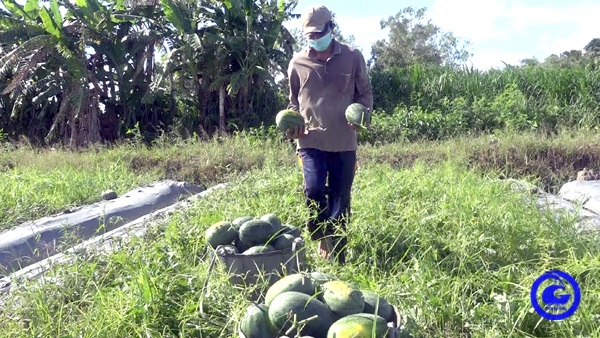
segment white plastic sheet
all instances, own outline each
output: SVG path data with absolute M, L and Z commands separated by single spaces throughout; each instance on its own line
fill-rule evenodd
M 514 180 L 507 180 L 511 185 L 513 189 L 519 192 L 533 194 L 536 198 L 535 202 L 540 211 L 551 212 L 555 214 L 557 218 L 565 215 L 577 217 L 576 224 L 579 232 L 600 232 L 600 181 L 574 181 L 564 184 L 557 195 L 553 195 L 542 191 L 537 187 L 522 181 Z M 581 208 L 578 203 L 582 203 Z
M 600 215 L 600 181 L 572 181 L 562 186 L 558 194 L 558 196 L 570 201 L 581 203 L 583 208 Z
M 10 292 L 14 286 L 12 280 L 32 280 L 40 278 L 54 265 L 59 264 L 68 264 L 74 260 L 77 254 L 83 251 L 92 252 L 96 254 L 108 254 L 118 249 L 127 243 L 127 239 L 133 236 L 140 237 L 144 236 L 148 229 L 158 225 L 162 217 L 167 217 L 174 211 L 187 208 L 192 202 L 210 194 L 212 191 L 226 187 L 226 184 L 220 184 L 196 194 L 184 200 L 150 213 L 146 215 L 104 234 L 96 236 L 67 250 L 63 253 L 59 253 L 24 268 L 0 279 L 0 295 Z M 0 297 L 0 305 L 4 299 Z
M 183 182 L 178 182 L 167 180 L 135 189 L 118 198 L 77 208 L 68 213 L 64 213 L 25 223 L 17 227 L 0 233 L 0 276 L 4 276 L 10 273 L 42 260 L 58 252 L 57 247 L 64 238 L 69 235 L 66 231 L 75 229 L 77 238 L 86 239 L 110 231 L 147 214 L 178 202 L 183 197 L 188 197 L 203 191 L 201 187 Z

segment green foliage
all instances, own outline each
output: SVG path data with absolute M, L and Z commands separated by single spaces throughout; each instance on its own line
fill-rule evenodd
M 13 139 L 25 134 L 35 144 L 68 143 L 74 148 L 102 141 L 113 142 L 127 136 L 126 131 L 137 125 L 146 141 L 153 139 L 163 130 L 174 130 L 185 136 L 199 131 L 203 137 L 211 134 L 216 126 L 224 130 L 234 126 L 241 128 L 256 126 L 273 119 L 277 111 L 284 106 L 279 97 L 279 87 L 272 78 L 278 73 L 284 73 L 292 54 L 291 37 L 282 24 L 297 1 L 222 2 L 202 1 L 193 3 L 165 0 L 157 6 L 134 2 L 125 6 L 123 1 L 115 0 L 101 3 L 95 0 L 82 0 L 59 3 L 66 13 L 62 18 L 57 0 L 51 1 L 49 10 L 32 0 L 23 6 L 8 0 L 3 2 L 8 11 L 0 14 L 0 27 L 7 29 L 0 34 L 0 108 L 0 125 Z M 155 61 L 154 54 L 164 55 L 160 64 Z
M 287 66 L 293 54 L 307 44 L 297 30 L 289 31 L 283 26 L 298 1 L 197 1 L 163 0 L 156 6 L 140 2 L 81 0 L 70 2 L 49 1 L 49 8 L 31 0 L 22 5 L 12 0 L 2 0 L 6 10 L 0 14 L 0 127 L 11 141 L 24 136 L 35 145 L 70 144 L 74 149 L 100 142 L 113 143 L 128 137 L 127 131 L 138 126 L 141 138 L 148 145 L 164 132 L 173 132 L 185 138 L 195 134 L 206 139 L 218 131 L 230 133 L 274 124 L 276 113 L 287 106 Z M 471 56 L 462 41 L 426 20 L 426 9 L 409 6 L 381 22 L 382 28 L 390 28 L 389 38 L 373 44 L 371 76 L 376 114 L 372 133 L 359 136 L 365 142 L 392 142 L 399 139 L 438 138 L 492 132 L 500 129 L 553 131 L 567 127 L 597 129 L 600 95 L 600 39 L 593 39 L 580 51 L 574 50 L 551 56 L 542 62 L 536 59 L 522 60 L 522 66 L 482 71 L 458 67 Z M 339 28 L 334 31 L 335 38 L 352 46 L 354 37 L 344 37 Z
M 554 132 L 562 128 L 596 129 L 600 121 L 599 114 L 600 68 L 591 64 L 573 65 L 567 68 L 549 66 L 545 64 L 534 65 L 483 72 L 471 69 L 459 70 L 447 67 L 415 65 L 404 68 L 393 68 L 371 72 L 376 113 L 373 119 L 373 135 L 363 137 L 371 142 L 375 139 L 383 141 L 382 136 L 376 136 L 380 129 L 384 136 L 389 134 L 391 129 L 411 140 L 422 138 L 446 138 L 464 134 L 475 134 L 506 130 L 518 131 L 531 130 Z

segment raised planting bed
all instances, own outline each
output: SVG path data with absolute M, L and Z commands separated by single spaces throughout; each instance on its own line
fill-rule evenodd
M 67 238 L 75 237 L 84 240 L 102 233 L 108 232 L 136 219 L 155 211 L 176 203 L 182 198 L 188 197 L 203 192 L 204 188 L 183 182 L 177 182 L 168 180 L 137 188 L 128 192 L 120 197 L 84 206 L 55 215 L 24 223 L 15 228 L 0 233 L 0 276 L 5 276 L 60 252 L 59 247 Z

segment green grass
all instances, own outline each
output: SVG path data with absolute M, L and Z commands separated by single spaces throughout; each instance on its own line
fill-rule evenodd
M 90 164 L 83 167 L 62 160 L 65 154 L 57 155 L 58 159 L 51 155 L 46 156 L 47 160 L 57 161 L 55 166 L 48 168 L 46 163 L 43 167 L 34 165 L 20 168 L 14 168 L 0 173 L 0 200 L 2 201 L 0 209 L 0 230 L 16 226 L 25 221 L 42 217 L 62 211 L 67 208 L 101 200 L 101 193 L 109 188 L 116 191 L 119 195 L 141 184 L 149 183 L 155 178 L 151 175 L 138 175 L 118 161 L 102 163 L 85 161 Z
M 594 238 L 576 234 L 568 219 L 556 224 L 552 217 L 543 215 L 505 185 L 452 159 L 434 164 L 419 160 L 404 168 L 395 168 L 389 164 L 363 160 L 354 187 L 352 224 L 348 231 L 350 238 L 350 264 L 343 267 L 331 266 L 314 257 L 316 243 L 309 242 L 309 262 L 313 268 L 379 292 L 410 318 L 414 337 L 587 337 L 600 335 L 600 272 L 600 243 Z M 209 259 L 205 254 L 204 231 L 215 221 L 246 215 L 278 214 L 284 222 L 301 227 L 307 214 L 302 202 L 301 175 L 292 157 L 290 161 L 265 160 L 263 166 L 249 169 L 244 176 L 232 177 L 230 188 L 216 191 L 186 212 L 177 214 L 164 224 L 164 232 L 151 232 L 146 242 L 138 241 L 110 256 L 77 261 L 73 266 L 59 268 L 49 276 L 61 278 L 61 284 L 50 283 L 18 292 L 7 302 L 0 318 L 0 331 L 6 337 L 236 337 L 236 324 L 247 303 L 246 297 L 252 289 L 239 290 L 226 283 L 227 277 L 218 269 L 209 283 L 209 290 L 203 290 Z M 582 302 L 574 316 L 562 322 L 542 321 L 529 304 L 529 287 L 539 275 L 550 269 L 561 269 L 571 274 L 581 285 Z M 207 319 L 201 318 L 198 307 L 204 291 Z
M 33 220 L 63 211 L 68 208 L 100 201 L 103 190 L 112 189 L 120 195 L 141 185 L 164 179 L 180 180 L 207 187 L 226 181 L 230 176 L 239 174 L 255 167 L 261 167 L 268 161 L 286 161 L 285 157 L 290 151 L 289 147 L 273 146 L 248 138 L 237 137 L 231 140 L 214 140 L 210 142 L 197 143 L 192 141 L 158 144 L 150 148 L 134 144 L 125 144 L 109 149 L 90 150 L 74 153 L 67 150 L 33 150 L 25 146 L 0 153 L 0 230 L 14 227 L 26 221 Z
M 32 150 L 25 146 L 11 151 L 0 152 L 0 230 L 13 227 L 27 220 L 32 220 L 58 212 L 70 207 L 83 205 L 99 200 L 101 192 L 107 189 L 114 189 L 120 194 L 148 182 L 166 179 L 180 180 L 207 187 L 224 182 L 249 170 L 271 166 L 295 165 L 294 147 L 276 140 L 261 141 L 255 137 L 235 137 L 230 139 L 213 140 L 209 142 L 180 141 L 159 143 L 151 148 L 127 144 L 108 149 L 75 153 L 63 150 Z M 525 179 L 537 184 L 546 191 L 556 193 L 564 183 L 576 179 L 578 171 L 586 167 L 600 172 L 600 137 L 597 133 L 580 131 L 562 133 L 553 137 L 530 133 L 510 134 L 473 138 L 463 137 L 445 141 L 396 142 L 377 145 L 363 144 L 359 151 L 360 164 L 372 162 L 390 164 L 394 169 L 410 168 L 417 159 L 434 164 L 453 158 L 470 168 L 476 168 L 497 176 Z
M 143 184 L 164 179 L 180 180 L 206 187 L 221 183 L 255 168 L 262 168 L 266 165 L 295 165 L 294 149 L 292 145 L 280 142 L 272 131 L 259 130 L 246 137 L 240 135 L 227 139 L 215 139 L 208 142 L 164 138 L 156 141 L 152 148 L 133 143 L 127 143 L 107 149 L 72 152 L 60 149 L 53 151 L 24 146 L 0 152 L 0 230 L 14 227 L 25 221 L 32 220 L 62 211 L 67 208 L 92 203 L 99 200 L 102 190 L 113 189 L 120 194 Z M 505 177 L 525 179 L 537 184 L 547 192 L 556 193 L 564 183 L 576 179 L 578 171 L 586 167 L 600 172 L 600 134 L 590 131 L 565 131 L 553 136 L 530 132 L 516 133 L 498 132 L 494 135 L 477 137 L 457 137 L 447 141 L 381 142 L 360 145 L 359 156 L 361 162 L 387 163 L 396 169 L 409 168 L 418 159 L 434 164 L 453 158 L 467 166 Z M 377 139 L 389 139 L 389 124 L 384 123 L 367 132 Z
M 392 133 L 392 137 L 405 137 L 412 140 L 424 137 L 435 139 L 508 129 L 518 132 L 534 130 L 538 131 L 555 132 L 565 128 L 598 129 L 598 92 L 600 81 L 600 68 L 590 59 L 584 62 L 561 66 L 551 63 L 517 68 L 513 67 L 484 71 L 473 69 L 453 69 L 445 67 L 414 65 L 403 68 L 392 68 L 373 73 L 371 80 L 373 87 L 375 111 L 388 113 L 383 116 L 375 116 L 375 121 L 381 119 L 390 124 L 390 130 L 395 126 L 402 127 L 400 132 Z

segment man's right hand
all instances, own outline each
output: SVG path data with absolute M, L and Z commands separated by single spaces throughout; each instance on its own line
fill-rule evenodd
M 286 135 L 288 138 L 297 139 L 304 135 L 305 135 L 305 126 L 301 125 L 303 126 L 298 126 L 294 129 L 291 129 L 287 130 Z

